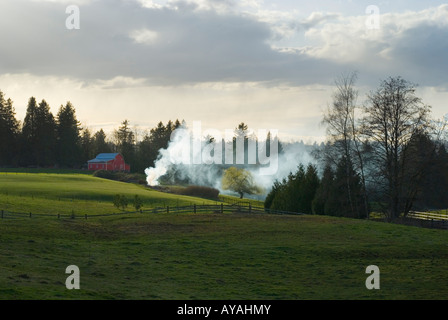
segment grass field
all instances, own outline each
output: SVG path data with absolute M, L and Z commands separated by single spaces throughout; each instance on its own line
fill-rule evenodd
M 264 207 L 264 201 L 252 199 L 248 199 L 246 198 L 240 199 L 236 197 L 227 195 L 220 195 L 219 198 L 222 201 L 226 203 L 233 204 L 237 203 L 235 204 L 241 203 L 245 205 L 247 205 L 251 204 L 252 206 L 259 207 Z
M 80 219 L 56 219 L 52 217 L 12 218 L 0 220 L 0 299 L 225 299 L 280 299 L 284 300 L 309 299 L 448 299 L 448 235 L 446 230 L 434 230 L 377 222 L 318 216 L 287 216 L 256 214 L 169 214 L 131 213 L 126 215 Z M 138 193 L 149 202 L 178 201 L 170 195 L 148 190 L 139 186 L 77 175 L 42 176 L 0 174 L 0 199 L 4 203 L 6 197 L 10 207 L 21 206 L 25 199 L 37 210 L 65 210 L 82 201 L 92 203 L 112 196 L 116 190 L 131 195 Z M 370 265 L 377 265 L 380 269 L 381 290 L 367 290 L 365 268 Z M 81 290 L 67 290 L 65 268 L 70 265 L 77 265 L 80 270 Z M 204 201 L 200 199 L 179 197 L 184 201 Z M 32 201 L 41 199 L 43 208 Z M 114 209 L 110 203 L 103 203 L 110 209 Z M 69 200 L 76 193 L 76 201 Z M 34 199 L 28 199 L 34 193 Z
M 87 220 L 56 219 L 44 218 L 5 220 L 0 221 L 1 256 L 0 299 L 402 299 L 446 299 L 448 295 L 447 281 L 448 251 L 445 231 L 424 229 L 364 221 L 316 216 L 288 216 L 231 214 L 219 215 L 130 214 L 129 216 L 96 218 Z M 365 286 L 365 268 L 371 264 L 379 266 L 381 273 L 381 290 L 368 291 Z M 65 285 L 65 267 L 74 264 L 81 269 L 81 290 L 66 290 Z
M 2 172 L 0 176 L 0 210 L 7 210 L 26 213 L 65 214 L 85 215 L 105 214 L 120 211 L 112 205 L 114 194 L 123 194 L 131 201 L 136 194 L 142 199 L 144 208 L 163 206 L 170 206 L 209 203 L 216 203 L 208 200 L 159 192 L 144 187 L 144 186 L 98 178 L 83 174 L 7 173 Z M 128 211 L 134 210 L 130 202 Z

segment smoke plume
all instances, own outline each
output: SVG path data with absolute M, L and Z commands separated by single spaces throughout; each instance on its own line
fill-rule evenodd
M 242 167 L 251 172 L 255 183 L 265 191 L 258 198 L 263 199 L 270 190 L 275 180 L 279 181 L 288 176 L 289 172 L 296 172 L 300 164 L 316 163 L 310 153 L 312 146 L 306 145 L 302 142 L 286 143 L 281 144 L 281 151 L 275 146 L 279 144 L 277 136 L 268 141 L 260 135 L 256 147 L 250 147 L 251 143 L 243 144 L 235 143 L 235 131 L 226 131 L 226 139 L 222 139 L 221 133 L 216 130 L 207 130 L 207 137 L 197 130 L 197 127 L 193 129 L 193 134 L 186 128 L 182 127 L 175 130 L 166 149 L 160 149 L 159 154 L 154 166 L 146 169 L 147 180 L 148 186 L 157 186 L 162 182 L 174 185 L 180 181 L 187 184 L 214 187 L 222 193 L 229 193 L 222 189 L 221 183 L 223 171 L 232 166 Z M 271 154 L 267 156 L 266 148 L 270 148 Z M 255 158 L 247 153 L 256 153 Z M 213 139 L 210 140 L 210 133 L 213 133 Z M 249 160 L 256 158 L 256 162 Z M 243 156 L 239 156 L 239 151 Z

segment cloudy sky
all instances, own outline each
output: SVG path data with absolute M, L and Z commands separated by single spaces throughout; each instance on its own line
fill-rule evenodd
M 376 88 L 381 80 L 391 76 L 400 76 L 419 85 L 417 94 L 433 107 L 433 116 L 440 117 L 448 112 L 448 4 L 432 0 L 381 1 L 321 0 L 308 1 L 286 0 L 47 0 L 9 0 L 0 2 L 0 90 L 13 100 L 19 120 L 23 120 L 29 96 L 47 100 L 55 115 L 61 104 L 71 101 L 76 108 L 78 120 L 94 131 L 103 128 L 107 131 L 117 128 L 125 118 L 142 130 L 170 120 L 201 121 L 203 128 L 232 129 L 240 122 L 245 122 L 253 129 L 277 129 L 285 139 L 302 139 L 309 142 L 321 139 L 326 132 L 319 124 L 323 111 L 331 101 L 334 79 L 345 73 L 358 71 L 359 103 L 363 103 L 367 92 Z M 71 4 L 79 8 L 79 29 L 66 28 L 76 22 L 72 11 L 65 11 Z M 379 16 L 367 9 L 371 4 L 379 10 Z

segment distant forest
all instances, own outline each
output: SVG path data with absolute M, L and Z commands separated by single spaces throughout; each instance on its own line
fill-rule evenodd
M 145 168 L 153 165 L 158 155 L 158 150 L 167 147 L 172 132 L 181 125 L 180 121 L 169 121 L 165 124 L 159 122 L 157 126 L 144 134 L 143 138 L 137 141 L 137 134 L 130 124 L 128 120 L 124 120 L 119 127 L 107 136 L 103 129 L 93 132 L 87 128 L 83 128 L 81 124 L 77 119 L 75 107 L 68 101 L 65 106 L 61 105 L 56 116 L 53 115 L 47 102 L 43 100 L 38 103 L 34 97 L 29 98 L 25 117 L 23 122 L 17 120 L 12 100 L 6 98 L 0 90 L 0 167 L 33 167 L 56 168 L 71 168 L 78 169 L 85 168 L 88 160 L 95 158 L 97 154 L 114 152 L 122 154 L 131 167 L 131 172 L 143 172 Z
M 124 120 L 117 129 L 108 135 L 101 129 L 93 133 L 89 128 L 83 128 L 81 123 L 77 120 L 75 107 L 68 101 L 65 106 L 61 105 L 56 116 L 53 115 L 47 102 L 43 99 L 39 104 L 34 97 L 29 98 L 25 118 L 22 123 L 16 117 L 12 100 L 6 98 L 0 90 L 0 147 L 2 151 L 0 155 L 0 167 L 27 167 L 80 169 L 87 168 L 87 161 L 93 159 L 100 153 L 121 153 L 133 172 L 143 173 L 146 168 L 153 167 L 159 155 L 159 150 L 167 148 L 173 131 L 181 126 L 186 127 L 186 121 L 170 120 L 165 124 L 160 120 L 155 128 L 142 132 L 139 128 L 131 127 L 129 120 Z M 252 135 L 249 138 L 248 127 L 243 121 L 235 129 L 235 135 L 244 135 L 245 164 L 248 160 L 247 157 L 248 139 L 258 139 Z M 206 140 L 214 141 L 215 137 L 207 136 Z M 269 131 L 266 139 L 271 139 Z M 278 151 L 282 152 L 281 142 Z M 266 153 L 269 155 L 269 145 Z

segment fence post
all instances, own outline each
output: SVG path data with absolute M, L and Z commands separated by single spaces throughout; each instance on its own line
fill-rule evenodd
M 167 206 L 167 213 L 169 213 L 169 206 Z
M 32 213 L 30 211 L 29 216 L 30 219 L 32 217 Z
M 87 214 L 85 214 L 85 218 L 87 221 Z
M 223 203 L 221 203 L 221 215 L 223 212 Z
M 194 212 L 196 215 L 196 204 L 194 204 Z
M 57 216 L 58 218 L 59 219 L 60 219 L 60 215 L 59 212 Z
M 1 210 L 1 218 L 3 219 L 4 214 L 4 210 Z
M 251 204 L 249 202 L 249 213 L 251 213 Z

